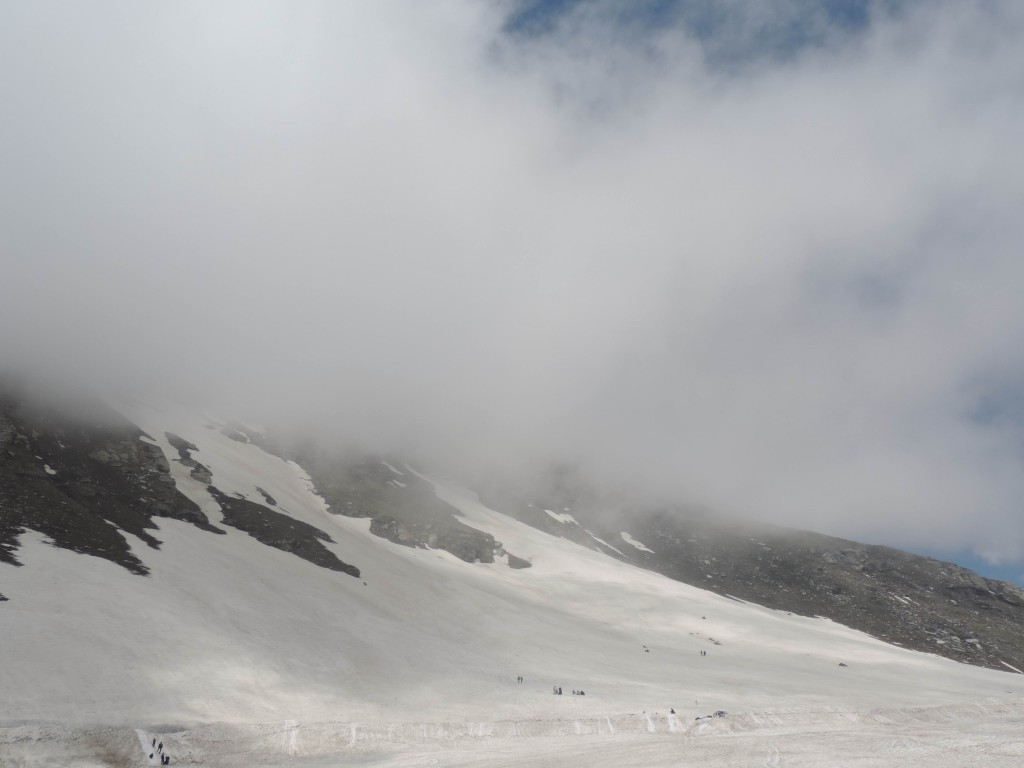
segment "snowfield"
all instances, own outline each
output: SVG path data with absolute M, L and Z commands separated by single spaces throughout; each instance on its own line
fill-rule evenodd
M 331 552 L 362 570 L 360 579 L 321 568 L 227 526 L 220 537 L 175 520 L 160 519 L 160 550 L 131 542 L 152 573 L 138 577 L 111 563 L 49 546 L 37 533 L 24 535 L 20 568 L 0 565 L 0 646 L 0 765 L 149 766 L 145 735 L 163 742 L 173 764 L 350 766 L 681 765 L 1021 766 L 1024 762 L 1024 681 L 1019 674 L 977 668 L 891 646 L 826 620 L 796 616 L 730 600 L 634 567 L 522 524 L 482 505 L 471 491 L 434 478 L 437 495 L 462 511 L 464 523 L 491 533 L 532 568 L 515 570 L 504 562 L 468 564 L 443 551 L 405 548 L 369 534 L 369 520 L 332 516 L 300 467 L 225 436 L 202 416 L 176 409 L 134 408 L 128 413 L 164 449 L 179 488 L 219 524 L 220 508 L 202 483 L 192 479 L 163 435 L 169 430 L 196 444 L 195 459 L 208 467 L 219 490 L 263 503 L 257 485 L 278 500 L 276 509 L 328 532 Z M 696 720 L 718 710 L 727 716 Z
M 620 532 L 620 535 L 623 540 L 638 550 L 650 553 L 654 553 L 655 552 L 634 538 L 627 532 Z

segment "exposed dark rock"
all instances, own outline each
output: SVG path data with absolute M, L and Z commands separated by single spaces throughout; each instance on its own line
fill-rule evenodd
M 91 418 L 68 414 L 48 407 L 27 405 L 24 398 L 0 394 L 0 562 L 16 566 L 20 537 L 27 529 L 42 533 L 54 546 L 107 559 L 141 576 L 149 572 L 142 559 L 132 549 L 122 532 L 132 533 L 152 548 L 159 548 L 154 518 L 165 517 L 185 521 L 207 532 L 221 534 L 225 531 L 212 525 L 197 505 L 178 491 L 164 453 L 141 430 L 110 409 L 95 402 L 86 403 Z M 341 561 L 320 542 L 332 540 L 323 531 L 244 499 L 229 498 L 213 487 L 209 489 L 223 508 L 225 523 L 242 530 L 269 546 L 292 553 L 322 567 L 358 576 L 358 569 Z M 196 444 L 169 432 L 165 435 L 195 479 L 211 483 L 210 470 L 192 457 Z
M 327 454 L 308 449 L 295 457 L 309 473 L 317 490 L 327 502 L 332 513 L 353 517 L 372 517 L 370 532 L 404 546 L 442 549 L 469 563 L 494 563 L 496 543 L 492 535 L 468 526 L 456 518 L 460 513 L 453 507 L 438 499 L 432 485 L 411 471 L 397 472 L 380 459 L 362 457 L 358 459 L 331 457 Z
M 248 444 L 250 441 L 246 435 L 239 431 L 230 427 L 224 427 L 219 431 L 226 436 L 235 441 Z
M 190 476 L 198 482 L 208 485 L 212 482 L 212 473 L 210 469 L 193 458 L 192 452 L 199 450 L 195 444 L 171 432 L 165 432 L 165 436 L 168 441 L 178 452 L 179 456 L 178 461 L 184 466 L 191 468 Z
M 539 482 L 536 491 L 526 495 L 501 488 L 487 489 L 486 503 L 533 526 L 686 583 L 734 598 L 797 614 L 824 617 L 907 648 L 938 654 L 955 660 L 1006 671 L 1002 661 L 1024 669 L 1024 590 L 1008 583 L 987 579 L 955 565 L 881 546 L 867 545 L 813 533 L 739 521 L 691 510 L 631 508 L 625 499 L 603 497 L 561 468 Z M 619 533 L 624 530 L 654 551 L 644 552 L 624 542 Z M 567 508 L 578 524 L 560 522 L 543 510 L 548 508 L 560 516 Z M 597 542 L 601 538 L 616 549 Z
M 195 465 L 190 473 L 191 477 L 201 483 L 208 485 L 212 482 L 212 472 L 204 465 L 195 461 Z
M 190 453 L 198 450 L 197 446 L 193 443 L 171 432 L 165 432 L 165 436 L 170 445 L 177 450 L 179 455 L 179 460 L 183 465 L 191 467 L 195 466 L 195 462 Z
M 1019 667 L 1024 663 L 1024 592 L 1011 584 L 986 579 L 958 566 L 880 546 L 867 545 L 806 532 L 660 512 L 632 516 L 630 529 L 656 553 L 627 552 L 630 558 L 647 567 L 683 581 L 774 608 L 812 616 L 822 616 L 908 648 L 936 653 L 956 660 L 1004 670 L 1003 661 Z
M 224 533 L 212 525 L 198 507 L 178 491 L 168 473 L 170 467 L 159 447 L 146 441 L 148 437 L 137 427 L 97 402 L 92 402 L 72 416 L 9 394 L 0 395 L 0 561 L 16 565 L 20 537 L 27 529 L 42 533 L 54 546 L 110 560 L 139 575 L 149 571 L 121 533 L 130 532 L 155 549 L 161 543 L 151 532 L 157 528 L 153 518 L 164 517 L 185 521 L 208 532 Z
M 207 490 L 222 508 L 223 523 L 243 531 L 264 544 L 296 555 L 318 566 L 358 577 L 359 569 L 342 561 L 321 542 L 333 542 L 330 536 L 322 530 L 251 501 L 228 496 L 212 485 Z
M 533 565 L 529 561 L 518 557 L 510 553 L 506 553 L 508 558 L 508 566 L 514 569 L 522 569 L 531 567 Z
M 171 432 L 165 432 L 165 436 L 168 441 L 178 452 L 179 456 L 178 461 L 184 466 L 191 468 L 190 476 L 199 482 L 208 485 L 212 482 L 212 473 L 209 468 L 195 460 L 191 454 L 199 449 L 195 444 Z
M 419 546 L 426 546 L 447 551 L 466 562 L 472 563 L 476 562 L 493 563 L 495 542 L 492 535 L 471 528 L 453 519 L 449 521 L 417 520 L 408 518 L 401 520 L 385 515 L 378 515 L 371 520 L 370 532 L 399 544 L 412 547 Z
M 269 506 L 277 506 L 277 501 L 266 491 L 257 485 L 256 489 L 261 495 Z

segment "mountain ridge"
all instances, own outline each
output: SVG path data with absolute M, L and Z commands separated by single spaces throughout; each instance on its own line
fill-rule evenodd
M 547 475 L 530 494 L 490 488 L 484 499 L 491 506 L 539 530 L 696 587 L 784 612 L 825 617 L 895 644 L 994 669 L 1024 669 L 1024 591 L 1011 584 L 987 579 L 959 566 L 889 548 L 773 526 L 722 519 L 709 513 L 636 506 L 617 516 L 609 513 L 609 502 L 575 479 L 558 472 Z M 17 566 L 17 538 L 26 528 L 48 536 L 54 545 L 110 560 L 138 575 L 149 573 L 142 554 L 127 544 L 124 533 L 138 537 L 152 550 L 162 545 L 155 533 L 158 518 L 181 519 L 208 533 L 223 534 L 225 525 L 242 531 L 265 544 L 360 579 L 360 569 L 323 547 L 333 539 L 323 526 L 291 518 L 262 486 L 248 496 L 219 489 L 208 467 L 192 457 L 198 449 L 194 441 L 166 429 L 160 435 L 169 447 L 168 456 L 145 430 L 115 410 L 90 402 L 91 420 L 58 417 L 9 394 L 0 403 L 0 561 Z M 459 510 L 437 498 L 431 483 L 410 468 L 399 469 L 400 460 L 358 456 L 344 459 L 309 446 L 295 454 L 330 514 L 369 520 L 369 532 L 407 548 L 447 551 L 467 563 L 492 563 L 499 559 L 511 568 L 530 568 L 530 561 L 507 550 L 493 535 L 466 524 Z M 223 435 L 237 444 L 287 457 L 272 441 L 238 423 L 224 423 L 204 417 L 202 433 Z M 178 486 L 187 482 L 204 489 L 222 517 L 218 526 Z

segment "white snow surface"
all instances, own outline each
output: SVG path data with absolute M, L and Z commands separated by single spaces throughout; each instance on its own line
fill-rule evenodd
M 300 467 L 207 428 L 208 420 L 183 409 L 134 407 L 126 411 L 165 451 L 178 487 L 221 526 L 219 506 L 178 461 L 163 433 L 169 430 L 196 444 L 195 458 L 211 469 L 216 487 L 261 502 L 257 484 L 278 501 L 278 510 L 323 529 L 335 540 L 326 546 L 362 572 L 361 579 L 320 568 L 229 527 L 222 537 L 175 520 L 158 519 L 160 550 L 127 536 L 152 573 L 140 578 L 109 562 L 53 547 L 35 532 L 22 535 L 21 568 L 0 565 L 0 672 L 0 765 L 146 765 L 136 729 L 164 741 L 174 760 L 206 765 L 576 765 L 613 766 L 706 765 L 950 765 L 983 760 L 987 766 L 1024 765 L 1023 703 L 1018 675 L 973 667 L 892 646 L 826 620 L 788 615 L 684 585 L 519 523 L 481 504 L 473 492 L 436 480 L 437 496 L 461 510 L 466 524 L 492 533 L 509 551 L 532 562 L 529 569 L 466 563 L 443 551 L 402 547 L 368 533 L 369 520 L 332 516 Z M 716 709 L 729 712 L 726 718 L 695 721 Z M 120 763 L 99 753 L 125 755 Z
M 610 544 L 604 540 L 598 537 L 590 531 L 585 529 L 586 533 L 591 536 L 592 539 L 605 547 L 614 551 L 618 553 L 624 557 L 626 556 L 623 552 Z
M 621 538 L 636 549 L 654 554 L 654 551 L 650 549 L 634 538 L 627 532 L 624 531 L 620 533 Z
M 557 512 L 547 509 L 542 510 L 558 522 L 568 524 L 578 524 L 575 518 L 570 514 L 563 512 Z
M 399 470 L 388 462 L 385 461 L 381 463 L 394 473 L 400 476 L 404 476 L 405 473 Z

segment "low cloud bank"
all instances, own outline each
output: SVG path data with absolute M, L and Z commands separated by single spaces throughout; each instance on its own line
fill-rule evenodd
M 507 32 L 507 4 L 446 3 L 89 5 L 8 4 L 0 12 L 0 89 L 8 119 L 0 122 L 0 356 L 7 368 L 62 380 L 220 402 L 256 420 L 296 424 L 327 439 L 398 448 L 474 471 L 519 471 L 560 459 L 666 497 L 815 530 L 904 546 L 969 547 L 993 562 L 1024 559 L 1024 429 L 1024 258 L 1024 157 L 1018 147 L 1024 131 L 1024 11 L 1014 2 L 934 2 L 894 17 L 878 11 L 853 33 L 818 34 L 815 44 L 732 68 L 710 55 L 723 49 L 680 26 L 617 38 L 606 15 L 584 8 L 537 37 Z

